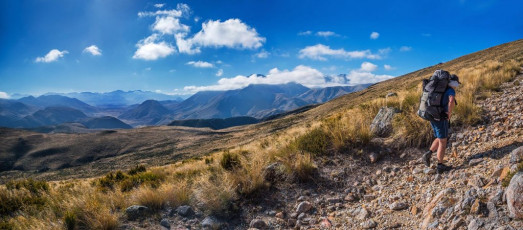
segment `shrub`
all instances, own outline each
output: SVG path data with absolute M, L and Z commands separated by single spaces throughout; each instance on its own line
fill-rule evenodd
M 6 188 L 10 190 L 14 190 L 14 189 L 18 190 L 24 188 L 34 194 L 49 191 L 49 186 L 47 182 L 46 181 L 36 180 L 29 178 L 30 179 L 14 180 L 8 181 L 6 184 Z
M 167 198 L 168 203 L 171 207 L 175 207 L 189 204 L 192 195 L 192 191 L 189 185 L 186 181 L 180 181 L 178 182 L 173 184 L 165 185 L 161 190 Z
M 110 230 L 118 228 L 118 215 L 114 212 L 109 209 L 108 205 L 104 202 L 107 197 L 104 197 L 103 194 L 95 194 L 89 194 L 78 201 L 78 203 L 73 207 L 72 211 L 75 218 L 75 226 L 80 229 L 101 229 Z
M 244 196 L 253 196 L 258 194 L 262 189 L 266 188 L 268 184 L 265 180 L 264 175 L 264 170 L 268 162 L 268 160 L 265 154 L 252 154 L 247 158 L 242 158 L 242 168 L 238 170 L 233 171 L 229 173 L 229 177 L 234 185 L 238 185 L 237 188 L 238 193 Z
M 328 146 L 330 142 L 329 134 L 321 128 L 316 128 L 301 136 L 296 139 L 296 144 L 299 150 L 305 151 L 317 155 L 325 155 L 328 150 Z
M 75 213 L 71 211 L 67 211 L 64 215 L 63 219 L 66 229 L 71 230 L 75 229 L 76 225 L 76 218 L 77 218 Z
M 116 185 L 119 185 L 122 192 L 126 192 L 131 190 L 143 184 L 148 185 L 152 187 L 158 187 L 161 181 L 165 180 L 165 174 L 158 171 L 145 171 L 139 172 L 141 169 L 137 170 L 133 170 L 133 175 L 128 175 L 120 171 L 114 172 L 116 173 L 111 172 L 107 174 L 103 177 L 99 179 L 96 184 L 101 191 L 106 192 L 109 190 L 113 190 Z
M 149 208 L 156 211 L 162 209 L 166 206 L 167 202 L 167 197 L 159 191 L 156 189 L 151 188 L 147 187 L 143 187 L 138 190 L 134 193 L 134 198 L 136 202 Z
M 241 163 L 239 157 L 239 155 L 235 153 L 232 153 L 228 150 L 224 152 L 220 161 L 220 163 L 221 167 L 225 169 L 230 171 L 241 167 Z
M 141 172 L 145 172 L 146 171 L 146 167 L 142 165 L 136 165 L 135 167 L 131 168 L 128 172 L 129 175 L 133 175 L 137 174 Z

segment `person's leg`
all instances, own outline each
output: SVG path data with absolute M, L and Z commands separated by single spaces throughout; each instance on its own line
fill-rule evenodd
M 439 139 L 437 138 L 435 138 L 430 148 L 431 153 L 432 152 L 436 152 L 438 149 L 439 143 Z
M 446 146 L 447 142 L 447 138 L 438 138 L 439 144 L 437 150 L 437 155 L 438 163 L 441 163 L 442 165 L 445 155 Z

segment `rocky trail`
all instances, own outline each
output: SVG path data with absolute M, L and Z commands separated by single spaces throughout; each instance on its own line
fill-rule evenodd
M 184 206 L 171 210 L 166 210 L 156 217 L 145 221 L 128 221 L 121 226 L 122 229 L 200 229 L 204 228 L 215 229 L 361 229 L 487 229 L 498 230 L 523 229 L 523 173 L 516 174 L 507 188 L 502 186 L 503 179 L 511 172 L 517 171 L 518 163 L 523 162 L 523 74 L 519 74 L 513 81 L 503 84 L 499 91 L 479 103 L 484 113 L 483 122 L 478 125 L 458 130 L 453 130 L 446 159 L 454 169 L 443 174 L 436 174 L 435 165 L 429 168 L 423 165 L 420 158 L 424 150 L 383 148 L 383 156 L 374 163 L 370 163 L 369 156 L 355 156 L 347 154 L 340 154 L 325 157 L 322 162 L 318 162 L 318 174 L 313 181 L 306 183 L 288 183 L 275 181 L 272 187 L 254 200 L 240 201 L 238 215 L 232 220 L 225 220 L 211 216 L 205 216 L 202 211 L 192 207 Z M 127 214 L 134 214 L 139 211 L 136 207 Z M 436 161 L 434 153 L 432 162 Z

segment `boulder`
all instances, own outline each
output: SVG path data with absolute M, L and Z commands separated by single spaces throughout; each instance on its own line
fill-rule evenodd
M 523 159 L 523 146 L 522 146 L 513 150 L 510 154 L 510 162 L 511 164 L 515 164 L 521 162 Z
M 193 215 L 194 215 L 194 210 L 190 207 L 192 206 L 184 205 L 179 207 L 176 210 L 177 213 L 181 216 L 185 217 L 189 217 Z
M 216 217 L 212 216 L 207 216 L 201 223 L 201 225 L 203 229 L 209 229 L 216 230 L 220 229 L 222 224 Z
M 266 222 L 260 219 L 253 219 L 250 223 L 250 228 L 263 229 L 267 228 L 267 226 Z
M 391 107 L 382 107 L 379 111 L 378 113 L 373 120 L 370 127 L 373 134 L 377 136 L 384 137 L 388 136 L 392 131 L 392 120 L 396 113 L 399 113 L 398 109 Z
M 304 202 L 299 203 L 296 209 L 296 213 L 304 213 L 309 211 L 312 207 L 311 203 L 307 201 L 302 201 Z
M 126 209 L 126 212 L 128 220 L 133 221 L 141 217 L 145 216 L 148 210 L 148 207 L 144 206 L 136 205 L 132 205 Z
M 521 219 L 523 219 L 523 172 L 517 172 L 519 173 L 515 174 L 511 180 L 509 185 L 506 190 L 506 196 L 508 208 L 509 213 L 512 218 Z
M 160 225 L 168 229 L 170 229 L 170 224 L 168 220 L 169 219 L 165 219 L 165 218 L 161 220 Z
M 283 174 L 282 173 L 282 169 L 283 165 L 281 163 L 277 162 L 276 162 L 269 165 L 265 168 L 263 172 L 263 176 L 266 181 L 274 183 L 275 182 L 279 181 Z
M 366 220 L 368 221 L 363 222 L 360 224 L 363 229 L 371 229 L 376 227 L 377 225 L 377 224 L 374 220 L 370 219 L 371 220 Z

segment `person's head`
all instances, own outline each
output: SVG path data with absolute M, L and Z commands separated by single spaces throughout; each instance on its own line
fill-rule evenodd
M 453 88 L 457 88 L 461 83 L 459 81 L 459 77 L 457 75 L 453 74 L 450 77 L 450 79 L 449 86 Z

